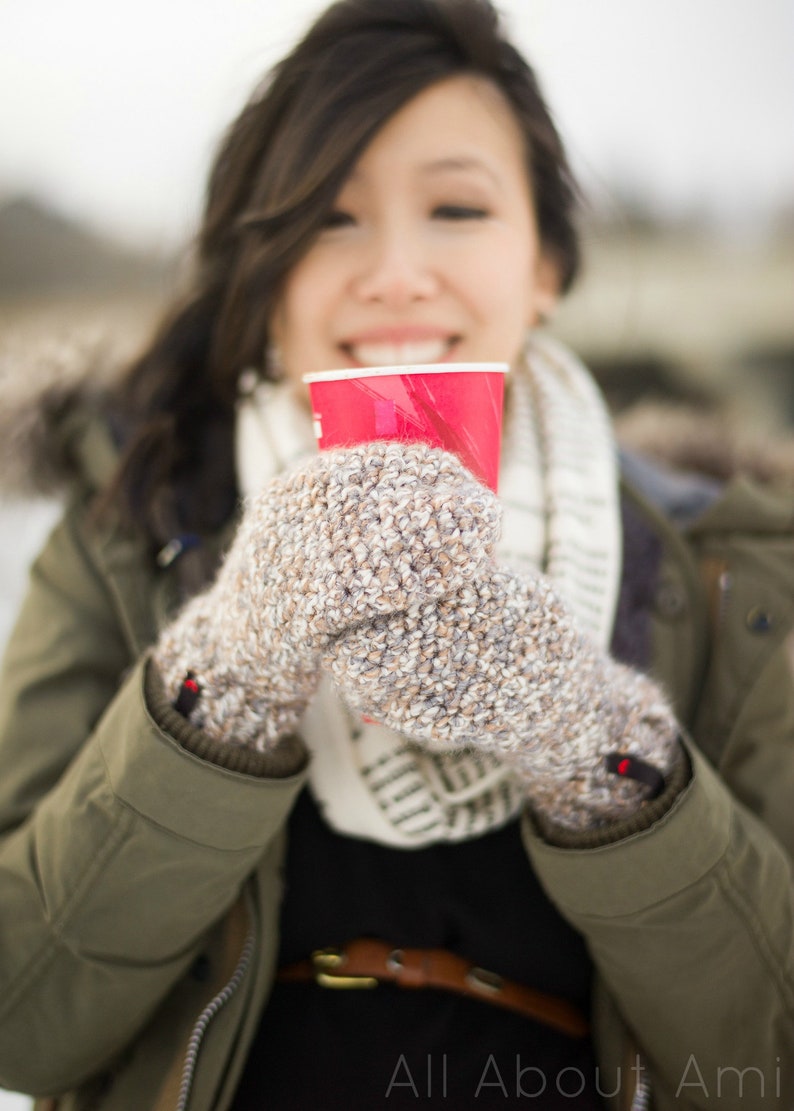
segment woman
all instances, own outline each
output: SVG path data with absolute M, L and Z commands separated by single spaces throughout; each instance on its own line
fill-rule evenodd
M 727 605 L 721 634 L 734 671 L 707 666 L 699 527 L 736 532 L 735 504 L 698 479 L 673 482 L 636 460 L 620 487 L 607 416 L 583 367 L 537 331 L 578 270 L 573 188 L 563 151 L 530 69 L 504 38 L 483 0 L 344 0 L 330 7 L 252 99 L 229 132 L 213 169 L 192 287 L 100 413 L 71 412 L 58 427 L 76 468 L 69 508 L 40 558 L 7 657 L 3 682 L 1 1083 L 77 1108 L 397 1107 L 433 1101 L 460 1108 L 537 1099 L 540 1106 L 702 1108 L 739 1093 L 748 1105 L 777 1107 L 792 1094 L 791 822 L 790 685 L 784 645 L 772 639 L 762 673 L 741 654 L 737 615 Z M 499 503 L 450 455 L 419 446 L 377 444 L 316 456 L 301 375 L 342 365 L 499 359 L 512 363 Z M 681 605 L 652 615 L 652 599 L 673 586 Z M 724 781 L 685 731 L 699 727 Z

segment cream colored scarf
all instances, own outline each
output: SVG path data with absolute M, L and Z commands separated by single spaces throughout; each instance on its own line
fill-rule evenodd
M 616 457 L 609 417 L 601 397 L 587 370 L 569 351 L 547 337 L 533 336 L 521 363 L 509 375 L 499 490 L 503 511 L 502 533 L 498 549 L 498 560 L 521 574 L 547 573 L 595 641 L 606 647 L 610 638 L 620 578 L 620 535 Z M 309 785 L 327 821 L 340 832 L 403 848 L 418 848 L 434 842 L 466 840 L 503 825 L 520 810 L 524 798 L 518 781 L 492 757 L 473 753 L 427 754 L 409 739 L 349 711 L 325 677 L 300 726 L 312 756 Z M 238 476 L 243 494 L 253 493 L 273 476 L 316 450 L 309 411 L 296 399 L 295 386 L 251 380 L 239 407 L 236 439 Z

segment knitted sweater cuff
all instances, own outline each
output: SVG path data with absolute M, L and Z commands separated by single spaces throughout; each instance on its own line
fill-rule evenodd
M 154 660 L 149 658 L 144 675 L 144 696 L 151 716 L 160 728 L 174 738 L 181 747 L 197 757 L 230 771 L 261 778 L 287 778 L 301 771 L 308 762 L 308 753 L 301 739 L 296 734 L 283 737 L 269 751 L 261 752 L 245 745 L 218 741 L 194 725 L 174 708 L 168 696 L 159 670 Z
M 608 823 L 593 829 L 582 831 L 561 826 L 548 817 L 535 812 L 530 813 L 530 820 L 538 833 L 547 843 L 557 847 L 581 850 L 594 849 L 614 843 L 647 830 L 665 815 L 691 780 L 692 774 L 691 762 L 680 740 L 677 747 L 677 758 L 667 777 L 664 789 L 657 797 L 642 804 L 635 813 L 618 821 Z

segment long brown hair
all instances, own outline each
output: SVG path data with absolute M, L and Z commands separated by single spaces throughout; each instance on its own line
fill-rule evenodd
M 490 0 L 337 0 L 319 17 L 296 47 L 269 73 L 225 135 L 211 172 L 191 283 L 186 297 L 169 312 L 149 347 L 129 370 L 121 405 L 129 438 L 117 488 L 130 518 L 156 540 L 161 540 L 164 499 L 177 511 L 180 527 L 198 532 L 215 526 L 232 509 L 236 493 L 233 465 L 233 414 L 240 372 L 247 367 L 262 367 L 270 318 L 285 276 L 311 244 L 351 169 L 382 124 L 416 94 L 437 81 L 462 72 L 486 76 L 498 86 L 511 105 L 526 138 L 528 168 L 542 245 L 558 266 L 562 291 L 571 285 L 580 261 L 573 216 L 576 192 L 563 148 L 531 67 L 505 37 Z

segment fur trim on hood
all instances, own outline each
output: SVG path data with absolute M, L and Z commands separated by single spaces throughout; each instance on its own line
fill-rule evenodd
M 794 432 L 790 437 L 740 426 L 736 417 L 719 411 L 685 404 L 654 401 L 637 403 L 615 417 L 616 436 L 621 446 L 647 456 L 672 470 L 692 472 L 724 482 L 740 474 L 747 475 L 762 485 L 788 490 L 794 488 Z
M 119 356 L 99 334 L 81 332 L 43 342 L 20 337 L 4 337 L 0 350 L 0 497 L 52 496 L 61 494 L 80 470 L 76 439 L 120 379 L 123 364 Z

